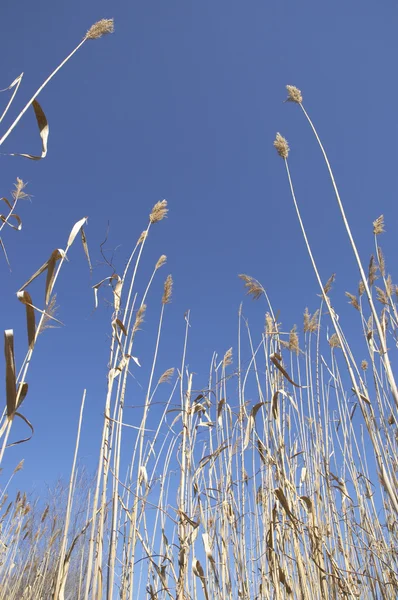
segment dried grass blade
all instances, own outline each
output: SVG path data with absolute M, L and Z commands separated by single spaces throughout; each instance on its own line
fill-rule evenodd
M 54 283 L 55 271 L 56 262 L 64 255 L 63 250 L 62 255 L 58 249 L 53 251 L 47 265 L 47 273 L 45 293 L 45 302 L 46 306 L 49 303 L 53 288 Z
M 15 87 L 15 89 L 0 118 L 0 124 L 7 113 L 14 99 L 20 85 L 23 77 L 23 73 L 21 73 L 7 88 L 0 90 L 0 92 L 4 92 L 9 90 Z
M 5 246 L 2 240 L 2 238 L 0 238 L 0 245 L 4 253 L 5 258 L 8 266 L 11 272 L 11 270 L 10 263 L 8 257 Z
M 30 440 L 34 434 L 34 430 L 33 426 L 27 418 L 20 413 L 16 412 L 14 414 L 20 418 L 27 424 L 31 431 L 31 435 L 27 438 L 22 439 L 7 445 L 7 448 L 24 443 Z
M 125 326 L 121 320 L 117 318 L 118 319 L 115 319 L 113 323 L 115 327 L 117 325 L 126 337 L 127 335 L 127 331 L 125 327 Z
M 81 231 L 80 229 L 82 242 L 83 247 L 88 263 L 90 271 L 91 274 L 92 272 L 92 265 L 90 257 L 89 252 L 87 241 L 84 229 L 84 227 L 81 227 Z
M 17 396 L 16 379 L 15 358 L 14 353 L 14 331 L 11 329 L 5 331 L 4 338 L 5 345 L 4 345 L 6 368 L 6 392 L 7 414 L 9 418 L 13 415 L 16 409 L 16 398 Z
M 10 156 L 19 156 L 27 158 L 33 160 L 40 160 L 46 157 L 47 153 L 47 147 L 49 132 L 49 128 L 47 119 L 44 112 L 41 107 L 37 100 L 33 100 L 32 105 L 36 118 L 42 143 L 42 150 L 41 155 L 35 155 L 24 153 L 14 153 Z
M 22 228 L 22 221 L 19 216 L 15 213 L 13 213 L 6 217 L 4 215 L 0 215 L 0 220 L 5 224 L 17 231 L 20 231 Z M 11 217 L 12 218 L 16 219 L 17 225 L 13 225 L 10 221 Z
M 16 408 L 17 411 L 25 399 L 28 391 L 28 383 L 26 382 L 21 382 L 18 386 L 17 396 L 18 398 L 18 402 Z
M 264 404 L 264 402 L 260 402 L 255 405 L 252 409 L 250 413 L 247 425 L 245 434 L 245 438 L 243 446 L 243 450 L 244 450 L 248 447 L 252 431 L 255 425 L 255 419 L 258 411 Z
M 17 296 L 20 302 L 22 302 L 26 307 L 27 330 L 28 336 L 28 341 L 29 349 L 33 349 L 34 344 L 35 340 L 36 329 L 35 316 L 35 311 L 32 303 L 32 299 L 30 295 L 27 291 L 17 292 Z
M 108 281 L 110 283 L 112 280 L 117 279 L 121 281 L 119 276 L 116 274 L 112 274 L 114 275 L 105 278 L 93 286 L 95 302 L 95 306 L 94 310 L 98 308 L 98 290 L 104 283 Z
M 46 270 L 47 270 L 51 259 L 57 254 L 58 257 L 57 260 L 64 257 L 65 256 L 65 252 L 61 249 L 56 249 L 58 250 L 54 250 L 49 260 L 41 266 L 19 290 L 20 293 L 22 291 L 31 284 L 34 280 Z
M 76 222 L 71 231 L 68 240 L 67 245 L 68 249 L 73 243 L 77 235 L 87 221 L 87 217 L 83 218 L 77 222 Z
M 270 356 L 270 358 L 272 362 L 276 367 L 292 385 L 298 388 L 299 388 L 303 387 L 293 381 L 287 372 L 282 366 L 280 363 L 281 358 L 282 357 L 278 354 L 275 353 Z

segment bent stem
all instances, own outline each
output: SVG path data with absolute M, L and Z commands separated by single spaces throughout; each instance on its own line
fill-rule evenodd
M 350 228 L 335 180 L 332 169 L 325 150 L 314 125 L 304 107 L 302 103 L 299 104 L 316 138 L 324 158 L 331 180 L 337 201 L 349 239 L 360 273 L 361 277 L 377 330 L 381 345 L 381 357 L 384 362 L 392 394 L 397 408 L 398 408 L 398 391 L 390 362 L 386 340 L 373 300 L 368 283 L 354 239 Z

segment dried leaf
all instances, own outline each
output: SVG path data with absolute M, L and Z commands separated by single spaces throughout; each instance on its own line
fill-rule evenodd
M 4 338 L 5 345 L 4 345 L 6 368 L 6 392 L 7 412 L 7 416 L 11 417 L 14 413 L 16 409 L 16 398 L 17 396 L 16 379 L 15 358 L 14 353 L 14 331 L 11 329 L 5 331 Z
M 47 267 L 47 273 L 45 293 L 45 302 L 46 306 L 49 303 L 53 288 L 54 283 L 55 271 L 55 267 L 58 260 L 62 258 L 62 254 L 60 254 L 59 250 L 55 250 L 50 257 Z M 64 252 L 62 251 L 62 252 L 64 256 Z
M 278 412 L 278 405 L 277 401 L 278 399 L 278 395 L 280 394 L 284 397 L 290 400 L 291 403 L 297 412 L 298 414 L 298 409 L 297 405 L 292 396 L 288 394 L 288 393 L 281 389 L 275 392 L 273 396 L 272 403 L 272 412 L 273 416 L 276 420 Z
M 42 143 L 42 151 L 40 156 L 36 155 L 21 153 L 14 153 L 10 156 L 19 156 L 27 158 L 33 160 L 39 160 L 45 158 L 47 154 L 47 145 L 49 133 L 49 128 L 47 119 L 44 112 L 41 107 L 37 100 L 33 100 L 32 104 L 35 114 L 37 122 Z
M 4 253 L 7 264 L 11 272 L 11 270 L 10 263 L 8 257 L 5 246 L 1 238 L 0 239 L 0 245 Z
M 21 82 L 22 78 L 24 73 L 21 73 L 8 87 L 0 90 L 0 93 L 3 92 L 7 91 L 13 88 L 16 84 Z
M 60 259 L 65 257 L 65 252 L 61 249 L 55 249 L 51 255 L 50 259 L 39 268 L 23 286 L 18 290 L 21 292 L 27 287 L 42 273 L 47 270 L 51 261 L 56 261 Z M 46 285 L 46 298 L 47 296 L 47 283 Z
M 83 226 L 87 221 L 87 217 L 84 217 L 74 224 L 74 225 L 70 233 L 67 244 L 67 248 L 69 248 L 73 243 L 77 235 Z
M 9 448 L 19 444 L 24 443 L 30 440 L 32 437 L 34 433 L 34 429 L 32 424 L 30 423 L 28 419 L 21 414 L 15 411 L 14 415 L 19 417 L 20 418 L 27 424 L 31 431 L 31 435 L 27 438 L 22 439 L 7 445 L 7 448 Z
M 0 214 L 0 220 L 7 225 L 13 229 L 19 232 L 22 228 L 22 222 L 20 218 L 17 214 L 13 213 L 5 217 L 4 215 Z M 13 217 L 17 223 L 17 225 L 13 225 L 9 220 Z
M 92 272 L 92 265 L 89 253 L 89 251 L 86 236 L 85 234 L 84 227 L 81 227 L 81 231 L 80 229 L 81 235 L 82 243 L 84 251 L 86 256 L 90 271 L 91 274 Z
M 110 283 L 113 279 L 117 279 L 121 280 L 117 274 L 113 274 L 112 276 L 108 277 L 105 278 L 93 286 L 95 302 L 95 306 L 94 310 L 98 308 L 98 290 L 105 282 L 109 282 Z
M 15 87 L 15 89 L 0 118 L 0 122 L 1 122 L 8 111 L 14 99 L 20 85 L 23 77 L 23 73 L 21 73 L 7 88 L 0 90 L 0 92 L 4 92 L 9 90 Z
M 130 355 L 126 355 L 130 358 L 140 367 L 141 367 L 141 365 L 138 358 L 134 356 Z
M 23 382 L 18 385 L 17 396 L 18 400 L 16 408 L 17 411 L 25 399 L 28 391 L 28 383 L 24 382 Z
M 280 362 L 282 359 L 280 355 L 275 353 L 274 353 L 270 356 L 270 360 L 291 384 L 296 387 L 300 388 L 303 387 L 293 381 L 290 377 L 285 369 L 281 366 Z
M 114 309 L 116 313 L 118 313 L 120 309 L 121 298 L 121 294 L 123 283 L 121 279 L 117 274 L 116 276 L 117 282 L 114 289 Z
M 17 292 L 17 297 L 26 307 L 27 328 L 29 349 L 33 349 L 34 344 L 35 340 L 36 329 L 35 318 L 35 313 L 30 294 L 27 291 Z
M 255 418 L 258 411 L 264 404 L 264 402 L 260 402 L 255 405 L 252 409 L 249 416 L 245 434 L 245 438 L 244 442 L 243 449 L 244 450 L 248 447 L 252 431 L 255 425 Z
M 127 331 L 123 323 L 120 319 L 119 320 L 118 318 L 113 321 L 114 328 L 116 324 L 124 334 L 126 337 L 127 335 Z

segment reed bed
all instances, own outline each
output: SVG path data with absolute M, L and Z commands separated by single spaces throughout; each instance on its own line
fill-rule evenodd
M 188 365 L 195 363 L 195 349 L 189 349 L 190 315 L 186 313 L 180 363 L 159 374 L 158 360 L 167 343 L 162 332 L 173 293 L 172 275 L 164 276 L 163 296 L 158 299 L 159 319 L 150 367 L 141 367 L 141 379 L 147 379 L 143 390 L 129 391 L 132 365 L 139 365 L 140 332 L 154 279 L 162 276 L 167 259 L 163 254 L 147 275 L 147 286 L 137 287 L 137 273 L 143 269 L 143 255 L 153 228 L 159 227 L 169 211 L 166 200 L 156 202 L 123 270 L 113 272 L 94 286 L 95 302 L 103 285 L 111 288 L 113 311 L 109 329 L 111 338 L 102 433 L 98 431 L 98 465 L 94 482 L 81 488 L 77 465 L 85 392 L 83 397 L 69 483 L 54 503 L 43 510 L 23 492 L 10 501 L 4 480 L 0 500 L 0 600 L 29 600 L 170 599 L 338 599 L 343 598 L 394 599 L 398 596 L 397 549 L 398 484 L 397 479 L 397 416 L 398 396 L 393 367 L 398 328 L 397 289 L 388 273 L 380 242 L 385 223 L 381 215 L 373 224 L 375 250 L 365 271 L 354 241 L 328 157 L 296 87 L 288 86 L 288 101 L 300 107 L 323 154 L 360 278 L 346 296 L 357 319 L 346 333 L 332 303 L 333 276 L 325 282 L 318 269 L 289 168 L 289 144 L 279 133 L 273 145 L 285 164 L 288 187 L 321 295 L 310 309 L 305 309 L 301 326 L 283 329 L 262 284 L 248 274 L 239 275 L 246 290 L 264 313 L 264 329 L 252 331 L 242 305 L 239 309 L 235 347 L 209 357 L 208 373 L 195 375 Z M 85 218 L 74 225 L 64 249 L 55 250 L 45 264 L 20 288 L 18 297 L 26 309 L 29 350 L 17 376 L 11 332 L 6 331 L 7 404 L 0 427 L 2 459 L 6 450 L 13 419 L 18 415 L 31 427 L 19 409 L 27 392 L 28 370 L 43 322 L 53 318 L 50 308 L 61 266 L 78 234 L 89 257 L 84 230 Z M 31 281 L 46 271 L 45 307 L 39 311 L 26 290 Z M 350 343 L 355 335 L 368 355 L 357 357 Z M 130 422 L 126 404 L 135 405 L 134 422 Z M 126 444 L 126 428 L 135 440 Z M 19 464 L 10 477 L 18 478 Z

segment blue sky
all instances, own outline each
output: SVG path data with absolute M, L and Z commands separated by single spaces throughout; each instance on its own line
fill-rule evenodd
M 91 286 L 109 273 L 100 263 L 99 248 L 110 220 L 109 251 L 116 248 L 115 263 L 122 269 L 155 201 L 165 198 L 169 201 L 169 218 L 152 229 L 143 265 L 142 283 L 161 253 L 169 258 L 151 292 L 146 323 L 137 348 L 144 370 L 153 345 L 164 277 L 171 271 L 174 279 L 173 303 L 167 309 L 159 372 L 180 362 L 186 309 L 191 309 L 190 368 L 198 374 L 198 386 L 204 383 L 213 349 L 222 354 L 236 343 L 237 310 L 241 301 L 254 329 L 261 331 L 265 307 L 247 300 L 237 273 L 246 272 L 262 281 L 286 329 L 301 323 L 304 307 L 316 310 L 318 291 L 295 216 L 282 163 L 271 146 L 277 130 L 287 137 L 291 146 L 290 166 L 313 248 L 324 278 L 337 271 L 333 300 L 350 332 L 353 310 L 346 306 L 345 290 L 355 291 L 358 278 L 326 171 L 314 139 L 298 107 L 284 104 L 286 83 L 298 86 L 328 151 L 353 230 L 366 264 L 373 249 L 371 221 L 384 212 L 388 234 L 382 242 L 392 271 L 395 258 L 394 232 L 397 227 L 397 122 L 394 117 L 398 85 L 394 77 L 397 53 L 396 28 L 398 7 L 391 1 L 278 2 L 225 0 L 128 2 L 87 1 L 20 3 L 2 2 L 0 29 L 4 51 L 0 79 L 2 89 L 24 70 L 25 75 L 13 109 L 15 115 L 43 79 L 73 48 L 93 22 L 104 17 L 115 17 L 115 35 L 87 43 L 39 97 L 50 123 L 49 156 L 39 163 L 1 155 L 0 194 L 8 196 L 17 175 L 28 182 L 33 202 L 21 204 L 19 212 L 25 226 L 20 234 L 10 231 L 4 237 L 14 272 L 9 274 L 4 260 L 0 264 L 3 282 L 1 327 L 15 329 L 17 358 L 21 362 L 26 344 L 24 312 L 14 293 L 57 247 L 64 246 L 74 221 L 88 215 L 87 235 L 95 270 L 91 279 L 80 247 L 76 243 L 57 287 L 59 314 L 66 327 L 46 332 L 38 341 L 29 378 L 30 389 L 23 411 L 36 427 L 33 440 L 6 453 L 5 466 L 12 469 L 23 456 L 27 460 L 17 482 L 20 487 L 39 486 L 69 472 L 82 390 L 88 388 L 81 454 L 89 469 L 95 468 L 105 394 L 110 310 L 103 304 L 94 316 Z M 40 146 L 33 114 L 27 114 L 2 148 L 3 152 L 37 152 Z M 43 301 L 43 281 L 32 287 L 33 300 Z M 18 424 L 13 440 L 26 433 Z

